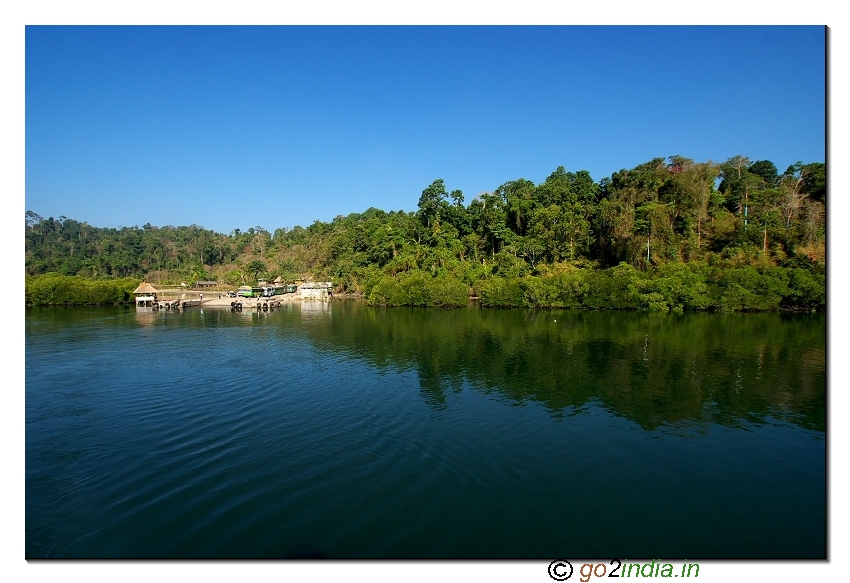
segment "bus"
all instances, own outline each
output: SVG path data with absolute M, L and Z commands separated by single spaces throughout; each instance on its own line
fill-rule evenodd
M 237 296 L 246 297 L 271 297 L 287 293 L 295 293 L 297 286 L 293 285 L 287 286 L 266 286 L 260 287 L 240 286 Z

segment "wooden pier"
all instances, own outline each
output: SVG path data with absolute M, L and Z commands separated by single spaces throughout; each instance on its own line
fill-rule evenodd
M 204 302 L 201 300 L 175 299 L 170 301 L 164 300 L 155 301 L 149 306 L 155 310 L 160 310 L 160 309 L 177 311 L 186 309 L 192 307 L 202 306 Z

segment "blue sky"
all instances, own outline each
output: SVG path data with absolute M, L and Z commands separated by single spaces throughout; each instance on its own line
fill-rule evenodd
M 26 27 L 26 208 L 47 217 L 64 215 L 101 227 L 196 224 L 225 233 L 258 225 L 271 230 L 362 211 L 372 206 L 388 210 L 414 210 L 421 191 L 437 177 L 464 193 L 467 201 L 518 177 L 540 183 L 561 164 L 569 171 L 588 170 L 595 180 L 655 158 L 679 154 L 701 161 L 722 161 L 737 154 L 773 161 L 780 171 L 796 161 L 825 161 L 825 32 L 821 26 L 501 27 L 126 27 Z

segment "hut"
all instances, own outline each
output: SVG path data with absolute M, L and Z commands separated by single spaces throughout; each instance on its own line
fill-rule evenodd
M 134 290 L 135 298 L 135 303 L 137 307 L 150 307 L 157 301 L 157 290 L 150 284 L 144 281 Z

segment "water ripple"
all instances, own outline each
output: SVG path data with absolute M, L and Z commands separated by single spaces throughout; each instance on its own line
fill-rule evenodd
M 132 311 L 48 312 L 28 318 L 26 341 L 26 552 L 28 557 L 503 557 L 593 554 L 653 554 L 646 540 L 665 545 L 669 555 L 818 556 L 825 496 L 821 344 L 798 350 L 799 364 L 766 341 L 758 340 L 759 352 L 720 341 L 702 349 L 680 341 L 660 348 L 659 333 L 638 316 L 606 317 L 589 328 L 590 314 L 557 314 L 558 322 L 574 322 L 554 330 L 546 318 L 522 316 L 525 312 L 370 311 L 342 304 L 257 315 L 213 311 L 157 314 L 141 319 Z M 722 520 L 747 515 L 762 537 L 729 533 Z M 684 530 L 697 522 L 706 530 Z

